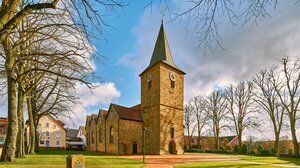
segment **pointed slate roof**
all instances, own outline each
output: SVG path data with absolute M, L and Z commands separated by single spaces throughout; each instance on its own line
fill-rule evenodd
M 164 28 L 163 23 L 163 21 L 162 20 L 158 36 L 156 42 L 155 46 L 151 59 L 149 66 L 145 69 L 142 73 L 159 62 L 163 62 L 176 69 L 184 73 L 180 68 L 175 65 L 173 59 L 172 55 L 167 38 Z

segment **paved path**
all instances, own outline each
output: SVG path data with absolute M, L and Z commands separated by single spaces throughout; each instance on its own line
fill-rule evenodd
M 240 157 L 232 155 L 225 155 L 209 154 L 205 153 L 201 154 L 196 154 L 188 153 L 190 154 L 180 155 L 146 155 L 145 159 L 146 163 L 146 168 L 172 168 L 174 165 L 179 164 L 191 162 L 202 162 L 215 161 L 213 162 L 220 161 L 226 161 L 239 162 L 255 164 L 266 165 L 280 167 L 299 168 L 300 166 L 287 165 L 283 164 L 271 164 L 265 163 L 240 160 Z M 142 155 L 130 155 L 128 156 L 122 156 L 120 157 L 126 158 L 140 160 L 142 160 Z

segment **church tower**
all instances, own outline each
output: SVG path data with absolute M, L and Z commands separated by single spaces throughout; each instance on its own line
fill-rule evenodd
M 183 154 L 184 137 L 183 118 L 184 81 L 184 72 L 174 64 L 173 59 L 162 22 L 149 66 L 140 74 L 141 80 L 141 109 L 143 117 L 143 127 L 146 128 L 145 137 L 145 150 L 146 154 Z

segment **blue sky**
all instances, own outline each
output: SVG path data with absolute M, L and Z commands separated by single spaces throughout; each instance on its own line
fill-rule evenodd
M 118 12 L 112 16 L 107 18 L 109 22 L 114 28 L 107 27 L 106 29 L 109 34 L 105 36 L 107 40 L 96 41 L 95 45 L 99 53 L 105 57 L 102 59 L 102 63 L 98 63 L 97 66 L 96 74 L 101 78 L 101 82 L 112 82 L 116 84 L 116 88 L 121 92 L 121 96 L 116 101 L 116 103 L 119 103 L 125 106 L 131 106 L 140 103 L 140 85 L 139 76 L 136 75 L 136 71 L 135 67 L 123 66 L 117 63 L 119 60 L 125 53 L 136 50 L 134 44 L 135 44 L 136 38 L 133 33 L 134 26 L 140 21 L 143 12 L 146 5 L 145 1 L 138 1 L 134 2 L 130 2 L 127 6 L 122 9 L 122 12 Z M 145 59 L 150 59 L 151 52 L 147 55 L 145 55 Z M 103 108 L 107 108 L 109 107 L 105 104 L 100 106 Z

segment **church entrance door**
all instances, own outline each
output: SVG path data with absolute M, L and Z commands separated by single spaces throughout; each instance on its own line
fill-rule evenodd
M 137 145 L 136 141 L 134 141 L 132 147 L 132 152 L 133 154 L 137 154 Z
M 176 144 L 173 139 L 169 144 L 169 154 L 177 154 L 176 148 Z

